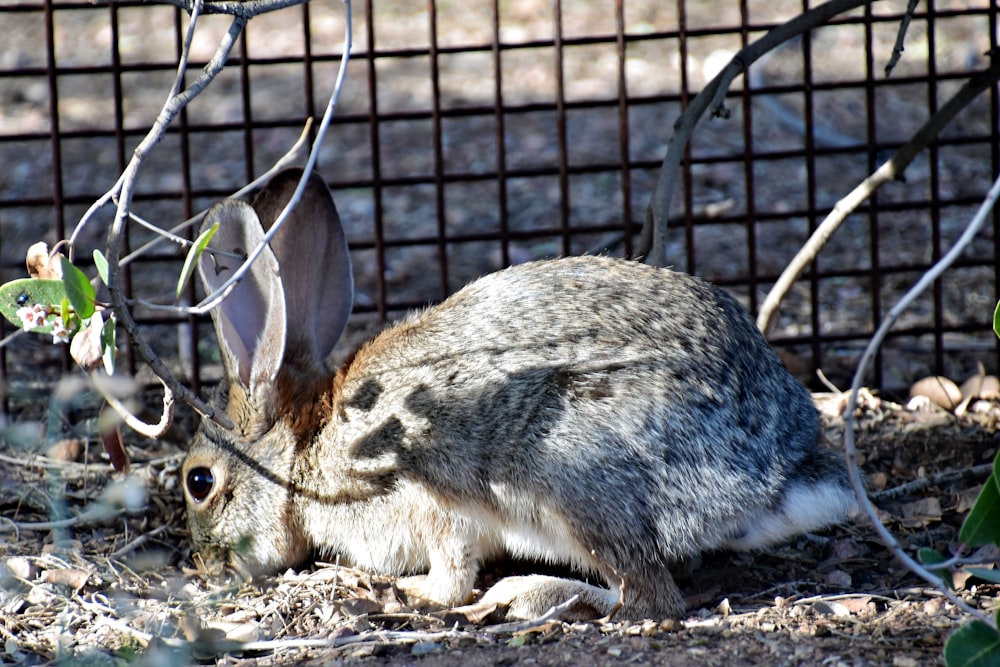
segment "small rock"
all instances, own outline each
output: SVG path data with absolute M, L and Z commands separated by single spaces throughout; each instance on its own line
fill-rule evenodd
M 443 652 L 443 647 L 440 643 L 425 641 L 418 641 L 411 647 L 411 654 L 415 656 L 422 656 Z
M 925 397 L 938 406 L 947 410 L 953 410 L 962 402 L 962 392 L 955 382 L 944 376 L 929 376 L 917 381 L 910 389 L 910 398 Z
M 667 619 L 660 622 L 660 629 L 664 632 L 677 632 L 684 629 L 684 625 L 679 619 Z
M 829 584 L 844 589 L 849 589 L 852 585 L 852 579 L 850 574 L 842 570 L 837 569 L 828 573 L 826 579 Z
M 835 601 L 818 600 L 811 605 L 815 612 L 822 615 L 845 618 L 850 616 L 850 610 L 844 605 Z
M 730 602 L 728 598 L 724 598 L 715 609 L 715 612 L 722 615 L 724 617 L 728 617 L 732 611 Z
M 641 635 L 645 637 L 651 637 L 655 636 L 659 634 L 660 628 L 659 624 L 649 620 L 643 622 L 641 629 Z
M 922 604 L 923 612 L 929 616 L 934 616 L 939 614 L 943 611 L 945 604 L 945 599 L 941 597 L 929 599 Z
M 37 575 L 37 569 L 27 558 L 19 557 L 11 557 L 6 560 L 5 564 L 7 568 L 14 576 L 27 580 L 33 580 Z

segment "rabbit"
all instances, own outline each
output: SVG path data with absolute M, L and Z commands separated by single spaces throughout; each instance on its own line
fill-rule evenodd
M 806 389 L 787 371 L 739 303 L 727 293 L 692 276 L 627 260 L 587 256 L 528 262 L 481 277 L 442 302 L 390 326 L 335 367 L 330 358 L 353 306 L 352 266 L 334 202 L 322 178 L 311 175 L 302 201 L 236 290 L 212 313 L 226 375 L 217 402 L 236 427 L 230 431 L 205 418 L 181 467 L 190 533 L 202 557 L 226 562 L 250 576 L 274 573 L 322 556 L 387 575 L 398 575 L 401 593 L 420 607 L 447 608 L 471 603 L 482 563 L 504 556 L 566 566 L 605 585 L 538 573 L 501 579 L 481 598 L 511 618 L 533 618 L 576 596 L 565 618 L 663 618 L 683 616 L 686 604 L 668 568 L 682 560 L 717 549 L 755 550 L 846 519 L 856 512 L 856 501 L 841 457 L 820 445 L 819 416 Z M 204 224 L 221 223 L 208 249 L 244 253 L 258 243 L 294 190 L 302 171 L 288 169 L 271 180 L 251 204 L 229 199 L 211 208 Z M 206 290 L 219 286 L 239 262 L 206 251 L 198 266 Z

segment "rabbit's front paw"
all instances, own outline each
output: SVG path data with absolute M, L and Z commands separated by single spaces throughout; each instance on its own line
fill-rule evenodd
M 619 608 L 619 592 L 591 585 L 584 582 L 543 575 L 506 577 L 498 582 L 486 592 L 478 604 L 483 605 L 496 604 L 498 611 L 503 611 L 506 618 L 513 620 L 526 620 L 535 619 L 545 614 L 554 607 L 564 604 L 575 597 L 575 601 L 555 617 L 569 621 L 593 620 L 607 616 Z
M 430 609 L 450 608 L 468 603 L 472 596 L 472 588 L 456 580 L 437 577 L 432 574 L 401 577 L 396 582 L 396 588 L 404 594 L 408 605 L 419 608 Z

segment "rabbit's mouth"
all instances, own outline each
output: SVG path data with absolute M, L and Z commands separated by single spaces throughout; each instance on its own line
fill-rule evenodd
M 260 576 L 271 573 L 277 568 L 271 568 L 257 559 L 253 549 L 252 537 L 247 536 L 237 540 L 235 544 L 223 543 L 212 540 L 200 540 L 192 526 L 192 534 L 196 550 L 191 557 L 199 571 L 211 577 L 236 577 L 248 582 Z

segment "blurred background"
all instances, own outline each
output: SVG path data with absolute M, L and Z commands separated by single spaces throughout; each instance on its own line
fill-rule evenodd
M 633 248 L 672 128 L 684 106 L 740 48 L 814 4 L 805 0 L 677 1 L 645 0 L 437 0 L 380 2 L 354 3 L 354 51 L 347 83 L 318 167 L 334 192 L 352 249 L 358 296 L 343 351 L 410 309 L 436 302 L 481 274 L 530 259 L 588 252 L 628 255 Z M 755 313 L 771 284 L 828 210 L 914 133 L 973 73 L 986 67 L 997 38 L 997 5 L 986 0 L 920 2 L 901 61 L 888 79 L 885 75 L 905 1 L 874 2 L 772 52 L 736 81 L 727 100 L 731 118 L 704 120 L 696 131 L 673 204 L 668 252 L 672 265 L 724 285 Z M 23 277 L 25 252 L 32 242 L 65 239 L 90 204 L 111 187 L 156 116 L 174 77 L 188 16 L 177 8 L 144 2 L 0 0 L 0 248 L 0 280 Z M 845 388 L 864 345 L 883 314 L 959 236 L 1000 168 L 996 86 L 976 100 L 906 172 L 906 181 L 890 184 L 844 225 L 783 304 L 772 338 L 795 373 L 815 389 L 817 368 Z M 317 1 L 253 18 L 224 73 L 181 114 L 140 175 L 133 212 L 168 228 L 226 196 L 268 169 L 295 141 L 308 117 L 321 115 L 336 75 L 345 27 L 343 3 Z M 981 363 L 995 371 L 998 347 L 990 326 L 998 291 L 997 214 L 960 261 L 905 315 L 886 344 L 868 384 L 893 393 L 928 373 L 963 379 Z M 208 318 L 175 317 L 137 307 L 136 318 L 174 373 L 200 390 L 221 375 Z M 0 351 L 5 413 L 30 415 L 72 363 L 64 349 L 39 336 L 23 336 Z M 184 256 L 167 243 L 128 269 L 128 286 L 135 296 L 168 303 Z M 189 82 L 212 55 L 230 20 L 222 16 L 203 16 L 195 37 Z M 85 266 L 93 248 L 102 248 L 113 211 L 108 207 L 84 232 L 76 251 Z M 150 378 L 122 340 L 123 368 Z M 129 230 L 131 248 L 152 238 L 137 226 Z

